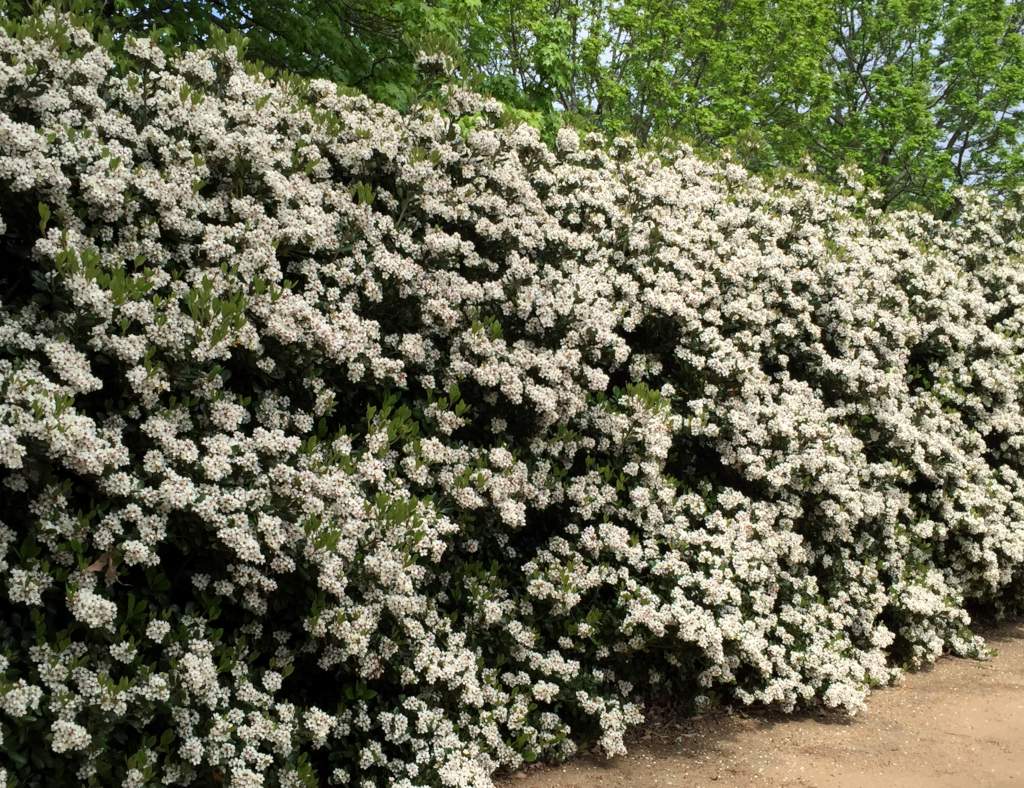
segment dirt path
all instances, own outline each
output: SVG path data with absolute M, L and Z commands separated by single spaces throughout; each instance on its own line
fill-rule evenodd
M 718 714 L 651 727 L 630 748 L 629 755 L 609 761 L 588 755 L 562 766 L 534 768 L 511 776 L 502 784 L 508 788 L 580 788 L 626 786 L 630 788 L 786 786 L 805 788 L 978 788 L 1024 786 L 1024 621 L 985 633 L 998 655 L 989 662 L 944 658 L 928 671 L 909 674 L 901 685 L 872 693 L 866 712 L 851 720 L 830 715 L 760 716 Z

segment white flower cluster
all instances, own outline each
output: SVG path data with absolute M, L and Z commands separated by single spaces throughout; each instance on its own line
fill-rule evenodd
M 271 81 L 228 46 L 166 58 L 148 42 L 129 41 L 116 54 L 52 11 L 0 29 L 0 486 L 0 592 L 10 611 L 0 630 L 0 749 L 7 778 L 113 784 L 489 786 L 494 772 L 598 742 L 612 755 L 655 692 L 692 700 L 860 708 L 869 690 L 944 652 L 982 654 L 967 609 L 1007 610 L 1024 597 L 1024 274 L 1021 213 L 964 192 L 965 218 L 954 226 L 914 213 L 881 214 L 860 196 L 787 176 L 769 184 L 728 163 L 708 164 L 685 149 L 641 156 L 626 139 L 607 147 L 564 128 L 551 148 L 528 126 L 503 126 L 494 103 L 452 88 L 449 107 L 398 113 L 320 81 Z

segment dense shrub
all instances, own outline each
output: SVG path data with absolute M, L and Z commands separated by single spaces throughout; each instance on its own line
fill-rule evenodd
M 526 126 L 502 128 L 491 103 L 452 88 L 446 109 L 399 114 L 320 81 L 276 84 L 239 62 L 233 48 L 184 54 L 170 63 L 145 41 L 130 42 L 118 64 L 86 32 L 53 15 L 9 25 L 0 38 L 0 204 L 4 266 L 0 276 L 0 585 L 0 722 L 7 781 L 20 784 L 487 785 L 495 769 L 566 755 L 593 738 L 613 755 L 649 697 L 859 709 L 869 689 L 943 653 L 980 654 L 965 608 L 1019 601 L 1024 553 L 1023 278 L 1020 213 L 972 199 L 956 227 L 913 213 L 880 214 L 867 197 L 787 176 L 772 186 L 728 163 L 708 164 L 688 153 L 638 155 L 626 142 L 607 151 L 565 130 L 553 152 Z

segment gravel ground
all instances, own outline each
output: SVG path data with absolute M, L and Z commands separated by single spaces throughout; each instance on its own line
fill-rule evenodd
M 867 711 L 854 718 L 825 714 L 799 715 L 716 713 L 694 719 L 654 721 L 641 730 L 626 756 L 609 760 L 588 754 L 563 765 L 534 767 L 511 775 L 499 784 L 509 788 L 580 788 L 626 786 L 632 788 L 721 786 L 798 786 L 802 788 L 976 788 L 1024 786 L 1024 621 L 984 632 L 997 656 L 986 662 L 943 657 L 932 669 L 907 675 L 901 685 L 877 691 L 869 698 Z

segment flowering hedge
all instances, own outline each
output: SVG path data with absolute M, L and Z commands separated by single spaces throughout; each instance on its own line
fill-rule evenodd
M 916 213 L 881 214 L 855 187 L 841 193 L 789 175 L 771 185 L 726 162 L 709 164 L 684 151 L 640 155 L 625 142 L 607 150 L 564 129 L 551 151 L 528 126 L 503 125 L 491 101 L 451 88 L 445 106 L 401 115 L 322 81 L 271 81 L 226 45 L 168 60 L 146 41 L 128 41 L 117 57 L 66 18 L 50 14 L 7 25 L 0 37 L 0 496 L 0 731 L 7 784 L 488 785 L 495 770 L 568 754 L 589 740 L 616 754 L 647 697 L 859 709 L 869 689 L 946 651 L 977 656 L 985 646 L 969 629 L 968 606 L 1002 609 L 1021 601 L 1024 558 L 1024 275 L 1021 213 L 970 197 L 965 221 L 953 227 Z

